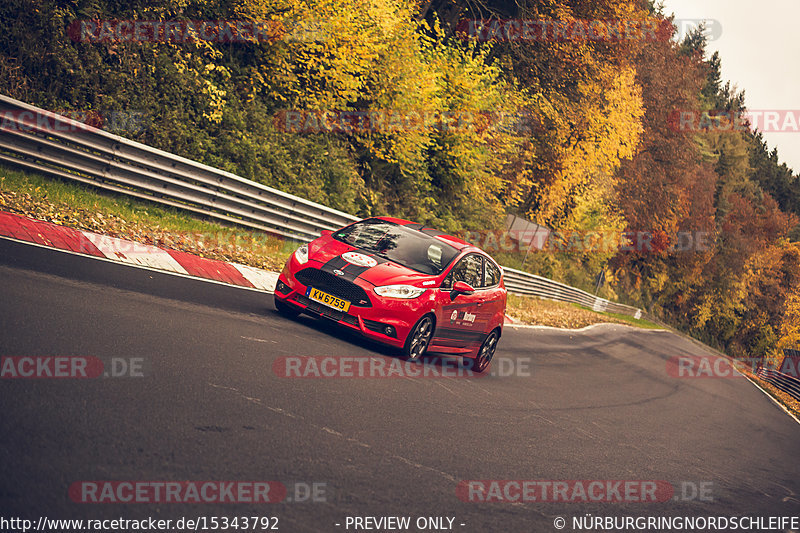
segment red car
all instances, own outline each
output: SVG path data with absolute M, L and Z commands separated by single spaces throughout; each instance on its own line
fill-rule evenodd
M 335 321 L 372 339 L 402 349 L 409 360 L 417 360 L 429 351 L 475 358 L 474 369 L 481 372 L 489 367 L 502 331 L 505 316 L 506 298 L 502 269 L 483 251 L 460 239 L 409 221 L 386 217 L 374 217 L 357 222 L 334 232 L 324 231 L 321 237 L 295 251 L 286 264 L 279 278 L 274 295 L 276 309 L 291 317 L 303 312 Z

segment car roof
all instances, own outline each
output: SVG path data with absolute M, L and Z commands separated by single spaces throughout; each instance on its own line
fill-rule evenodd
M 449 235 L 444 234 L 435 236 L 460 250 L 467 248 L 475 248 L 475 250 L 479 250 L 471 244 L 457 237 Z

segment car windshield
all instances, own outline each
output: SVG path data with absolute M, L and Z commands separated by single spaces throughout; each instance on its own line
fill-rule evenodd
M 427 234 L 393 223 L 377 219 L 368 219 L 349 226 L 332 234 L 334 238 L 422 273 L 435 275 L 442 272 L 458 253 L 457 249 Z

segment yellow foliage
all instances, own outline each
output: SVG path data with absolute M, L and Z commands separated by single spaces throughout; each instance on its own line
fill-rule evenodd
M 778 350 L 789 349 L 800 350 L 800 283 L 790 288 L 785 300 L 785 304 L 780 331 L 780 337 L 776 346 Z M 795 243 L 786 245 L 792 253 L 793 252 L 795 258 L 800 257 L 800 244 Z
M 786 300 L 786 308 L 783 322 L 781 328 L 781 336 L 777 344 L 778 349 L 800 349 L 800 287 L 795 287 L 793 292 L 789 294 Z
M 555 173 L 552 185 L 543 192 L 542 207 L 536 218 L 556 226 L 583 227 L 581 219 L 587 212 L 579 210 L 566 219 L 562 218 L 565 205 L 574 201 L 577 194 L 579 204 L 591 203 L 607 228 L 620 228 L 621 217 L 612 207 L 614 187 L 613 182 L 614 174 L 622 159 L 629 159 L 634 155 L 642 131 L 641 120 L 644 115 L 641 92 L 635 80 L 635 70 L 629 67 L 621 70 L 608 64 L 594 80 L 581 82 L 580 91 L 583 96 L 578 117 L 569 117 L 566 113 L 575 113 L 575 103 L 559 97 L 557 104 L 541 110 L 557 123 L 556 130 L 561 132 L 560 145 L 562 156 L 562 165 Z M 581 124 L 581 138 L 575 142 L 568 137 L 575 128 L 570 127 L 570 120 L 579 120 Z

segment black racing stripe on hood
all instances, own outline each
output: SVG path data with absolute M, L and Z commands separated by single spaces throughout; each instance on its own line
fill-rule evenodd
M 352 281 L 368 270 L 375 267 L 364 267 L 348 263 L 346 269 L 344 269 L 345 275 L 344 277 Z M 371 253 L 366 251 L 358 250 L 359 253 L 369 256 L 376 261 L 376 267 L 390 261 L 386 258 L 374 255 Z
M 349 281 L 353 281 L 363 273 L 367 270 L 373 267 L 360 266 L 348 263 L 345 267 L 341 269 L 344 273 L 343 278 Z
M 334 274 L 334 270 L 338 270 L 344 273 L 341 277 L 346 280 L 353 282 L 357 278 L 366 271 L 373 267 L 360 266 L 347 262 L 341 255 L 333 258 L 322 266 L 321 270 Z M 389 261 L 389 260 L 382 257 L 372 255 L 370 252 L 356 249 L 352 250 L 372 258 L 377 262 L 376 266 Z
M 343 270 L 346 266 L 350 264 L 346 261 L 340 256 L 336 256 L 330 260 L 321 267 L 321 270 L 331 273 L 335 270 Z

